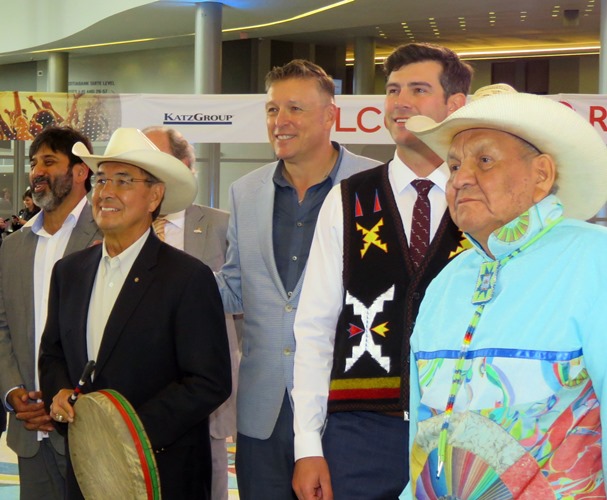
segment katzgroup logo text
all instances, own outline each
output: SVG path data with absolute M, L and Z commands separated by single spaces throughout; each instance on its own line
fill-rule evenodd
M 191 114 L 164 113 L 163 125 L 231 125 L 233 116 L 234 115 L 212 114 L 199 113 Z

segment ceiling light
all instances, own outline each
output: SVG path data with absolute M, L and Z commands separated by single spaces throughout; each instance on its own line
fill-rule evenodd
M 271 26 L 291 22 L 308 17 L 354 2 L 356 0 L 343 0 L 332 4 L 306 12 L 296 16 L 289 18 L 272 22 L 256 25 L 235 28 L 225 29 L 222 30 L 223 33 L 230 32 L 242 31 Z

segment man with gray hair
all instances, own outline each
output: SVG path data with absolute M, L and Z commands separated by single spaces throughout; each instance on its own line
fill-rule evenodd
M 226 235 L 229 217 L 228 212 L 196 204 L 192 204 L 177 213 L 163 214 L 153 222 L 153 226 L 158 236 L 174 247 L 182 250 L 205 263 L 214 271 L 219 271 L 225 260 L 227 245 Z M 212 500 L 228 500 L 228 457 L 225 439 L 236 435 L 236 399 L 238 372 L 240 357 L 237 334 L 237 328 L 241 328 L 242 318 L 235 319 L 233 315 L 226 314 L 226 326 L 230 347 L 232 378 L 232 394 L 209 418 L 209 427 L 213 465 Z M 161 126 L 146 127 L 142 132 L 162 151 L 172 155 L 194 171 L 195 153 L 192 146 L 178 130 Z
M 451 262 L 428 287 L 411 340 L 411 481 L 402 498 L 605 498 L 605 486 L 607 447 L 602 437 L 602 424 L 607 422 L 607 366 L 605 362 L 607 321 L 604 309 L 607 298 L 606 228 L 582 222 L 596 214 L 607 199 L 607 147 L 588 121 L 570 108 L 548 98 L 501 89 L 499 93 L 478 98 L 438 123 L 428 117 L 411 117 L 406 127 L 448 163 L 450 172 L 446 195 L 451 216 L 473 246 Z
M 160 150 L 171 155 L 180 160 L 189 168 L 193 171 L 195 170 L 196 157 L 194 149 L 192 146 L 178 130 L 164 126 L 151 126 L 141 130 Z

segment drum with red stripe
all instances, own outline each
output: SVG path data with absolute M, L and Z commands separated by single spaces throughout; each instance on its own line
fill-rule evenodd
M 121 394 L 113 390 L 103 390 L 80 395 L 74 407 L 76 415 L 74 422 L 69 425 L 68 436 L 71 460 L 78 483 L 85 498 L 93 500 L 111 498 L 153 500 L 161 499 L 160 482 L 153 450 L 141 422 L 132 406 Z

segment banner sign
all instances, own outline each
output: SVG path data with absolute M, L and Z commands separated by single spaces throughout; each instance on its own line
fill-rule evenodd
M 12 92 L 0 92 L 0 136 L 0 140 L 32 140 L 37 133 L 50 123 L 68 125 L 81 131 L 94 142 L 107 141 L 117 127 L 130 127 L 143 128 L 153 125 L 164 125 L 178 129 L 191 143 L 268 143 L 264 108 L 265 94 L 243 95 L 126 94 L 85 94 Z M 336 123 L 331 138 L 343 144 L 393 144 L 392 139 L 383 124 L 383 95 L 366 95 L 360 96 L 340 95 L 335 97 L 338 110 Z M 569 94 L 556 94 L 548 97 L 569 106 L 588 120 L 607 142 L 607 95 Z

